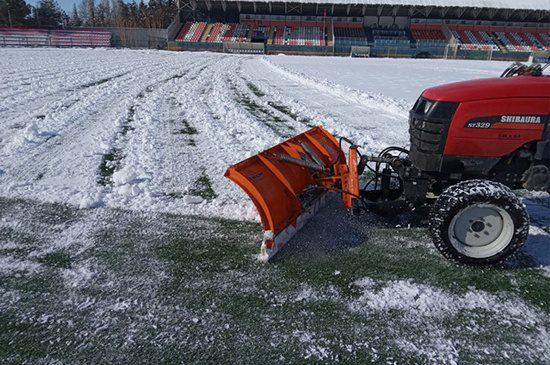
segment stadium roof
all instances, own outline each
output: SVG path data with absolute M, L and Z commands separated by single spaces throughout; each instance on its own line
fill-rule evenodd
M 296 2 L 312 4 L 324 4 L 379 5 L 383 5 L 394 6 L 398 5 L 407 6 L 420 6 L 425 7 L 429 6 L 440 7 L 453 7 L 476 8 L 510 9 L 519 10 L 545 10 L 550 11 L 550 0 L 453 0 L 364 0 L 277 0 L 239 0 L 245 2 L 265 2 L 269 1 L 274 2 Z

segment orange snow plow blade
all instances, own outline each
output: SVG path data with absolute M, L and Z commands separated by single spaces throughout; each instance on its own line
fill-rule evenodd
M 324 204 L 327 192 L 332 191 L 342 192 L 343 200 L 346 207 L 351 208 L 354 200 L 359 194 L 357 170 L 357 150 L 355 146 L 350 147 L 348 162 L 336 138 L 320 126 L 307 131 L 230 167 L 224 175 L 241 187 L 253 201 L 259 213 L 264 233 L 261 253 L 264 260 L 270 259 L 320 208 Z

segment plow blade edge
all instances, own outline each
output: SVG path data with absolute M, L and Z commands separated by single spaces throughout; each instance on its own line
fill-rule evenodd
M 230 167 L 226 171 L 225 176 L 240 186 L 252 200 L 260 216 L 264 234 L 262 246 L 262 258 L 266 260 L 271 258 L 319 209 L 325 201 L 327 192 L 336 186 L 341 187 L 349 178 L 346 158 L 335 137 L 321 127 L 317 127 L 296 136 Z

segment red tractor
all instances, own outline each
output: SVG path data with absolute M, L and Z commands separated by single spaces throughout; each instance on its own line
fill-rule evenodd
M 345 206 L 355 213 L 369 211 L 384 214 L 430 205 L 429 226 L 435 245 L 444 256 L 457 262 L 474 265 L 487 265 L 501 262 L 517 251 L 528 238 L 529 218 L 525 207 L 511 189 L 523 188 L 550 192 L 550 76 L 542 75 L 546 66 L 513 64 L 500 77 L 455 83 L 426 89 L 411 109 L 409 118 L 410 150 L 400 147 L 389 147 L 375 156 L 362 156 L 355 145 L 344 138 L 337 139 L 319 126 L 229 168 L 225 175 L 244 189 L 253 200 L 260 214 L 264 231 L 263 253 L 270 259 L 319 208 L 329 192 L 341 192 Z M 341 147 L 345 140 L 351 145 L 347 157 Z M 360 186 L 362 176 L 368 181 Z

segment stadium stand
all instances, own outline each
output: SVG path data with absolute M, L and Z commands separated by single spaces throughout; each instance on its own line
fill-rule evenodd
M 401 5 L 380 4 L 374 0 L 362 0 L 361 4 L 350 3 L 330 4 L 323 2 L 297 2 L 291 6 L 286 1 L 258 2 L 251 0 L 197 0 L 194 5 L 201 9 L 200 13 L 182 10 L 177 24 L 181 31 L 172 31 L 173 49 L 201 49 L 222 51 L 229 48 L 228 43 L 262 43 L 266 53 L 290 53 L 351 54 L 352 47 L 362 47 L 360 51 L 371 56 L 400 57 L 429 57 L 526 60 L 532 52 L 539 59 L 548 58 L 550 30 L 550 12 L 541 7 L 542 0 L 536 6 L 528 4 L 522 14 L 509 11 L 499 13 L 502 9 L 517 9 L 518 4 L 510 0 L 486 0 L 489 5 L 487 9 L 462 3 L 467 0 L 456 0 L 461 4 L 456 4 L 460 11 L 449 11 L 449 5 L 426 5 L 424 0 L 399 0 Z M 242 46 L 233 48 L 239 51 L 247 47 Z M 432 11 L 435 6 L 440 12 Z M 503 8 L 502 1 L 507 5 Z
M 237 24 L 233 23 L 227 25 L 227 29 L 226 31 L 221 38 L 221 39 L 223 42 L 227 42 L 232 41 L 233 35 L 237 26 Z
M 23 28 L 18 28 L 0 27 L 0 45 L 5 46 L 49 46 L 49 34 L 48 30 L 39 29 Z
M 366 30 L 361 24 L 355 23 L 343 23 L 334 23 L 334 30 L 335 44 L 339 46 L 365 46 L 369 44 L 373 36 L 369 37 Z
M 418 42 L 423 43 L 431 43 L 429 44 L 438 43 L 447 43 L 447 39 L 442 29 L 442 26 L 437 24 L 411 24 L 410 28 L 412 37 Z
M 548 58 L 550 30 L 550 10 L 548 0 L 533 0 L 521 2 L 516 0 L 459 0 L 452 2 L 447 1 L 407 0 L 390 1 L 362 0 L 358 2 L 346 0 L 335 2 L 329 0 L 307 1 L 294 1 L 278 0 L 268 1 L 246 0 L 183 0 L 183 5 L 173 23 L 168 38 L 169 48 L 177 50 L 206 50 L 223 51 L 230 48 L 236 52 L 244 51 L 250 45 L 244 44 L 238 46 L 227 43 L 263 44 L 266 53 L 313 54 L 329 54 L 350 55 L 353 47 L 370 56 L 399 57 L 431 57 L 516 60 L 527 60 L 530 56 L 542 60 Z
M 359 21 L 344 21 L 352 18 L 339 18 L 335 21 L 328 17 L 314 17 L 308 18 L 294 17 L 287 21 L 285 17 L 261 15 L 244 15 L 239 23 L 208 22 L 185 22 L 175 40 L 179 42 L 216 44 L 225 43 L 258 42 L 280 47 L 302 47 L 303 51 L 308 47 L 323 47 L 334 44 L 334 50 L 340 52 L 348 52 L 351 47 L 371 46 L 378 50 L 389 49 L 401 49 L 406 54 L 412 55 L 422 52 L 435 55 L 444 56 L 446 47 L 451 43 L 458 45 L 461 51 L 537 52 L 550 50 L 548 40 L 550 30 L 543 28 L 518 28 L 469 24 L 445 23 L 435 20 L 430 23 L 412 20 L 409 27 L 401 28 L 395 25 L 386 26 L 366 27 Z
M 60 47 L 110 47 L 111 33 L 107 31 L 90 29 L 91 30 L 52 30 L 50 36 L 50 45 Z
M 274 27 L 275 28 L 273 44 L 278 45 L 325 46 L 325 41 L 322 28 L 315 26 L 290 26 L 282 24 L 279 24 Z
M 247 24 L 238 24 L 237 23 L 234 31 L 230 39 L 233 42 L 242 42 L 249 41 L 249 36 L 250 28 Z
M 181 29 L 175 39 L 178 41 L 182 42 L 187 40 L 186 35 L 188 34 L 191 27 L 194 23 L 192 22 L 186 22 Z
M 375 46 L 393 46 L 406 47 L 410 46 L 410 39 L 406 31 L 407 30 L 391 27 L 387 27 L 383 28 L 382 27 L 378 28 L 373 28 L 372 33 L 373 37 Z
M 219 22 L 208 24 L 204 22 L 186 22 L 182 27 L 175 40 L 179 42 L 199 42 L 203 41 L 207 43 L 237 42 L 250 42 L 254 34 L 261 34 L 268 44 L 296 46 L 325 46 L 326 42 L 324 28 L 322 22 L 284 22 L 272 20 L 264 21 L 244 21 L 240 23 L 232 23 L 226 24 Z
M 201 37 L 206 29 L 207 23 L 205 22 L 186 22 L 182 28 L 176 39 L 176 40 L 184 42 L 196 42 L 200 41 Z
M 93 29 L 76 29 L 55 30 L 27 28 L 14 28 L 2 27 L 0 30 L 0 45 L 5 46 L 42 46 L 65 47 L 111 47 L 111 32 L 103 30 Z
M 536 29 L 504 27 L 468 25 L 451 25 L 449 28 L 453 36 L 463 49 L 470 50 L 491 50 L 496 51 L 500 50 L 508 52 L 519 52 L 544 51 L 550 49 L 548 43 L 543 41 L 544 34 L 549 34 Z
M 449 27 L 450 30 L 458 45 L 459 43 L 462 49 L 471 50 L 499 50 L 499 48 L 492 38 L 489 35 L 485 29 L 475 26 L 468 26 L 454 25 Z

